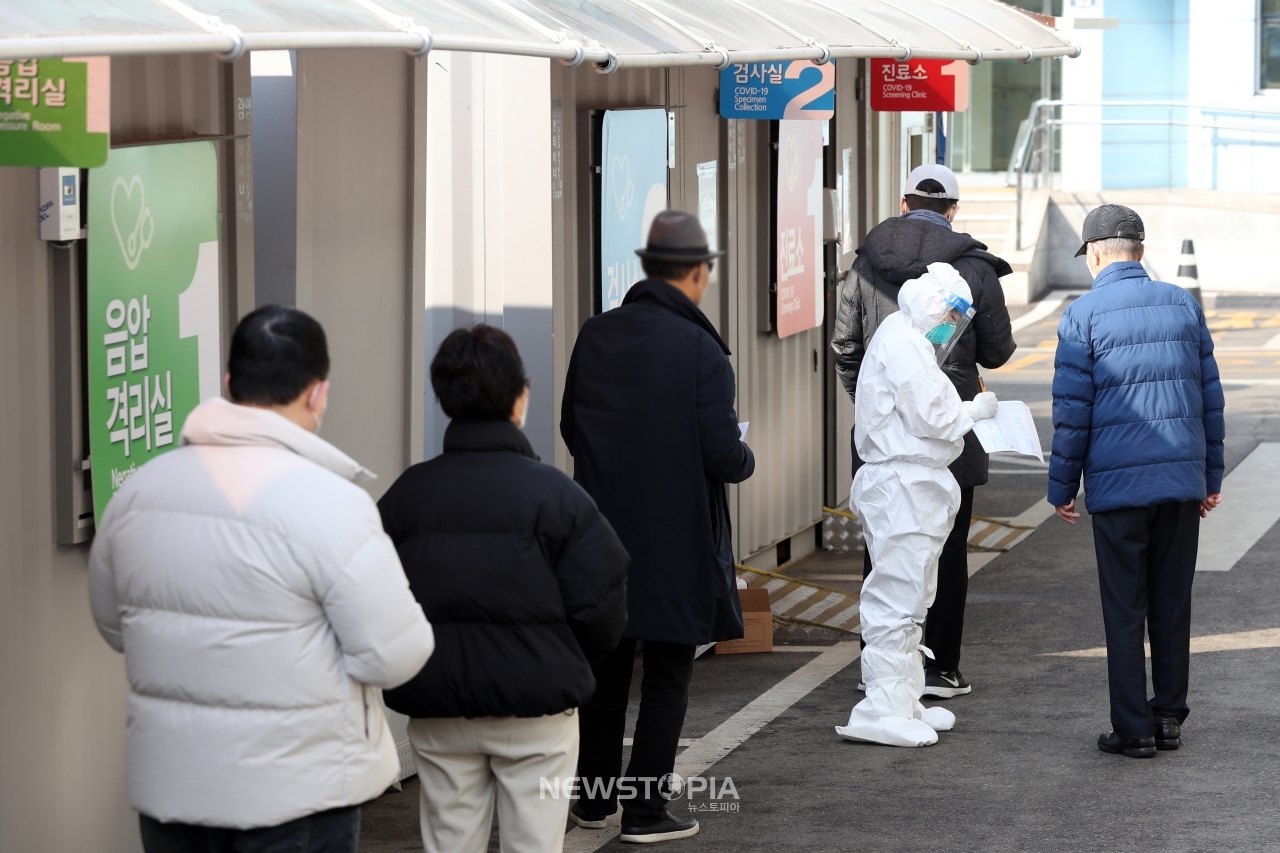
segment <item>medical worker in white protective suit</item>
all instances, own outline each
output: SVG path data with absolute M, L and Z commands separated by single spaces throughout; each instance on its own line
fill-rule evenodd
M 950 264 L 933 263 L 922 277 L 905 282 L 898 295 L 899 310 L 881 324 L 868 346 L 857 380 L 855 438 L 857 452 L 865 463 L 856 474 L 851 491 L 851 508 L 860 520 L 873 567 L 861 590 L 860 613 L 863 641 L 862 674 L 867 696 L 853 708 L 847 725 L 835 729 L 845 739 L 908 747 L 936 744 L 938 731 L 950 730 L 956 719 L 949 710 L 921 706 L 924 677 L 920 642 L 923 622 L 936 592 L 938 560 L 962 498 L 958 485 L 947 466 L 961 455 L 964 435 L 973 428 L 975 420 L 995 416 L 999 403 L 988 391 L 965 403 L 939 367 L 973 315 L 971 289 Z

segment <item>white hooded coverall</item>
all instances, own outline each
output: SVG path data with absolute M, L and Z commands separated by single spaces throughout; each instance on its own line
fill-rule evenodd
M 855 411 L 855 445 L 864 465 L 856 472 L 849 505 L 860 520 L 873 568 L 861 591 L 862 674 L 867 696 L 854 707 L 848 725 L 836 729 L 845 738 L 902 746 L 924 746 L 937 741 L 935 729 L 946 730 L 954 723 L 954 716 L 940 708 L 924 709 L 919 702 L 925 684 L 919 648 L 924 618 L 935 597 L 939 556 L 952 527 L 962 495 L 947 466 L 961 455 L 964 435 L 975 426 L 955 388 L 938 365 L 935 348 L 924 335 L 945 317 L 950 307 L 942 300 L 947 290 L 971 302 L 970 289 L 955 269 L 946 264 L 931 264 L 923 277 L 905 282 L 898 295 L 900 311 L 883 321 L 867 348 L 858 376 Z

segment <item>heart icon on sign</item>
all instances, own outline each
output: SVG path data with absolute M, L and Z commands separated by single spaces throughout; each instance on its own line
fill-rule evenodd
M 610 181 L 614 200 L 619 214 L 619 218 L 625 220 L 628 212 L 634 200 L 635 191 L 631 179 L 629 155 L 614 156 L 610 168 Z
M 145 189 L 139 175 L 135 175 L 127 183 L 123 177 L 117 177 L 111 190 L 110 209 L 111 219 L 127 268 L 133 271 L 139 263 L 142 252 L 150 246 L 155 230 L 154 219 L 145 202 Z M 127 228 L 131 222 L 133 227 L 127 234 L 122 231 L 119 216 L 123 216 Z M 136 206 L 136 217 L 131 213 Z M 123 202 L 119 199 L 123 189 Z M 138 196 L 134 200 L 135 190 Z
M 793 190 L 798 176 L 800 166 L 797 140 L 794 135 L 790 135 L 785 138 L 783 148 L 783 161 L 787 179 L 788 189 Z

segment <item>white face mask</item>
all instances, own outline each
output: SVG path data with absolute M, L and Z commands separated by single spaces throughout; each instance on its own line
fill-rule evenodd
M 529 399 L 526 395 L 526 403 L 521 415 L 518 428 L 523 430 L 526 424 L 529 407 Z

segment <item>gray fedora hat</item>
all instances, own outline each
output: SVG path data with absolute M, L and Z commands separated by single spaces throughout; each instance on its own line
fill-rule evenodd
M 696 216 L 681 211 L 667 210 L 657 214 L 652 222 L 646 247 L 634 250 L 641 258 L 666 262 L 693 264 L 723 256 L 725 251 L 710 251 L 706 234 Z

